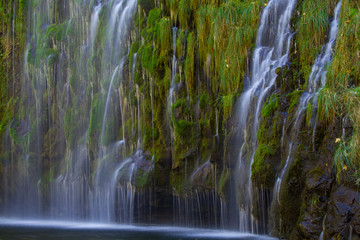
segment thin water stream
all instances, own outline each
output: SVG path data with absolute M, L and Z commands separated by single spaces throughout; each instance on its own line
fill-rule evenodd
M 281 189 L 282 182 L 289 168 L 290 164 L 293 159 L 292 152 L 293 154 L 293 146 L 297 139 L 303 121 L 305 116 L 308 105 L 312 100 L 313 111 L 312 115 L 316 118 L 311 122 L 315 127 L 316 125 L 317 96 L 320 90 L 324 87 L 326 83 L 326 79 L 327 67 L 332 59 L 333 48 L 336 42 L 338 29 L 338 20 L 341 8 L 341 0 L 337 5 L 335 9 L 334 18 L 331 23 L 330 30 L 330 34 L 328 42 L 324 45 L 319 55 L 316 59 L 312 68 L 312 70 L 308 80 L 307 90 L 303 93 L 301 97 L 296 111 L 295 118 L 292 128 L 291 134 L 289 137 L 290 141 L 287 150 L 287 155 L 284 167 L 282 169 L 277 179 L 275 184 L 274 191 L 275 200 L 280 204 L 281 204 L 279 197 Z
M 239 129 L 241 129 L 242 135 L 241 141 L 239 149 L 238 166 L 234 178 L 234 183 L 236 190 L 239 228 L 243 232 L 247 231 L 255 233 L 265 231 L 266 226 L 260 226 L 252 215 L 253 203 L 253 189 L 251 181 L 251 167 L 257 147 L 256 135 L 261 117 L 261 110 L 264 102 L 274 89 L 276 77 L 275 69 L 283 66 L 287 63 L 289 56 L 289 50 L 292 33 L 289 25 L 292 13 L 296 4 L 296 0 L 272 0 L 267 5 L 263 11 L 258 32 L 255 51 L 252 58 L 250 83 L 248 88 L 244 92 L 239 99 L 240 105 L 238 110 L 239 122 Z

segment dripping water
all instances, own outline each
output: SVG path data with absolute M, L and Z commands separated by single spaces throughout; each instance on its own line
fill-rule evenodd
M 256 135 L 259 125 L 261 110 L 264 102 L 273 90 L 276 78 L 275 69 L 283 66 L 288 62 L 290 42 L 292 37 L 289 27 L 291 15 L 296 4 L 296 0 L 274 0 L 269 2 L 263 11 L 260 22 L 255 49 L 252 60 L 251 69 L 250 85 L 244 92 L 239 100 L 240 104 L 239 109 L 239 128 L 242 133 L 237 171 L 235 173 L 236 205 L 238 212 L 237 220 L 240 231 L 258 232 L 265 232 L 266 226 L 259 227 L 257 222 L 252 215 L 253 203 L 253 189 L 251 179 L 251 167 L 257 147 Z
M 316 59 L 309 77 L 307 89 L 300 98 L 299 104 L 296 111 L 295 115 L 295 119 L 292 128 L 289 145 L 287 149 L 287 156 L 285 164 L 280 173 L 278 177 L 274 188 L 274 192 L 275 200 L 279 206 L 281 204 L 280 197 L 279 197 L 283 181 L 286 174 L 293 159 L 292 150 L 296 141 L 304 119 L 307 107 L 312 99 L 313 108 L 315 111 L 312 116 L 316 116 L 317 102 L 317 96 L 320 90 L 324 87 L 326 83 L 326 79 L 327 67 L 332 60 L 332 56 L 333 48 L 335 44 L 337 36 L 338 26 L 338 20 L 341 7 L 341 0 L 337 5 L 335 9 L 335 13 L 333 21 L 331 22 L 330 35 L 328 42 L 324 45 L 319 55 Z M 317 123 L 315 120 L 313 122 Z
M 92 14 L 90 28 L 90 36 L 89 43 L 91 47 L 91 50 L 92 52 L 95 44 L 95 38 L 97 31 L 99 19 L 99 16 L 102 8 L 102 4 L 101 3 L 94 7 L 94 10 Z

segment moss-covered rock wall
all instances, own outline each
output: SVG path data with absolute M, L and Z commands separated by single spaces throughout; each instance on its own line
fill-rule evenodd
M 108 37 L 112 1 L 100 1 L 103 7 L 99 14 L 99 22 L 93 42 L 86 42 L 90 35 L 89 29 L 97 2 L 72 0 L 62 1 L 0 1 L 0 85 L 0 132 L 2 136 L 0 176 L 26 175 L 26 169 L 35 169 L 41 176 L 42 194 L 31 200 L 50 204 L 51 187 L 57 177 L 68 171 L 68 163 L 74 164 L 80 155 L 86 159 L 84 178 L 90 181 L 89 188 L 95 183 L 95 172 L 101 162 L 114 162 L 140 153 L 145 158 L 132 183 L 139 192 L 153 192 L 159 197 L 150 204 L 162 217 L 173 219 L 171 207 L 180 209 L 176 214 L 180 224 L 185 222 L 181 215 L 196 216 L 191 225 L 219 226 L 235 228 L 228 209 L 233 187 L 231 183 L 240 147 L 236 140 L 242 129 L 237 128 L 237 107 L 241 94 L 246 88 L 244 79 L 251 74 L 249 70 L 261 13 L 269 2 L 262 0 L 193 0 L 139 0 L 128 27 L 129 33 L 115 46 Z M 329 37 L 330 24 L 337 1 L 299 0 L 291 20 L 292 39 L 289 63 L 277 70 L 276 88 L 268 98 L 261 112 L 261 123 L 256 136 L 258 145 L 252 166 L 253 204 L 252 214 L 271 235 L 291 239 L 318 239 L 322 233 L 324 239 L 343 239 L 360 234 L 358 210 L 360 201 L 359 190 L 359 87 L 360 59 L 359 31 L 360 1 L 342 0 L 338 36 L 331 63 L 328 67 L 326 86 L 319 92 L 317 104 L 309 103 L 304 117 L 293 138 L 294 124 L 301 95 L 306 91 L 308 78 L 315 60 Z M 291 161 L 278 196 L 274 195 L 274 186 L 287 160 L 291 141 Z M 201 198 L 211 200 L 204 209 L 198 207 L 196 201 Z M 114 143 L 122 146 L 121 154 L 113 153 Z M 14 184 L 2 185 L 27 187 L 13 177 Z M 111 88 L 115 89 L 109 99 L 107 104 L 107 97 Z M 15 194 L 16 189 L 6 189 L 7 193 Z M 202 223 L 203 218 L 212 218 L 207 224 Z M 113 70 L 118 66 L 122 73 Z M 0 198 L 6 202 L 5 193 Z M 207 206 L 213 213 L 206 213 Z

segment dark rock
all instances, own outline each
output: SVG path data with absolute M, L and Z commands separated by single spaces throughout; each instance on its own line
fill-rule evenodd
M 191 179 L 194 186 L 208 187 L 207 186 L 209 185 L 206 183 L 211 182 L 212 172 L 212 165 L 210 161 L 208 161 L 202 165 L 192 174 Z
M 351 223 L 351 225 L 354 231 L 359 235 L 360 235 L 360 204 L 359 199 L 355 199 L 354 201 L 352 210 L 354 215 L 353 216 Z
M 339 237 L 341 239 L 345 239 L 349 237 L 351 225 L 356 228 L 355 232 L 359 230 L 359 211 L 355 211 L 359 209 L 358 202 L 360 198 L 360 193 L 352 190 L 344 186 L 340 185 L 333 191 L 329 205 L 325 222 L 325 238 L 327 239 Z

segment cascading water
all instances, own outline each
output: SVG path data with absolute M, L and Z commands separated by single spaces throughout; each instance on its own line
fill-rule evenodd
M 172 30 L 172 43 L 173 53 L 171 65 L 171 83 L 168 95 L 167 106 L 168 116 L 169 122 L 171 119 L 171 110 L 172 106 L 175 101 L 175 92 L 176 82 L 177 66 L 176 49 L 177 31 L 178 31 L 177 27 L 173 27 Z M 171 136 L 171 141 L 173 141 L 173 136 Z M 170 132 L 172 132 L 171 130 L 171 126 L 170 128 Z
M 185 176 L 183 182 L 188 181 L 185 184 L 192 187 L 192 190 L 184 195 L 178 195 L 178 192 L 174 191 L 173 200 L 173 212 L 174 224 L 178 226 L 209 228 L 209 227 L 217 229 L 220 228 L 225 228 L 226 216 L 224 215 L 226 206 L 224 200 L 219 195 L 216 189 L 217 184 L 216 175 L 216 169 L 209 159 L 200 165 L 196 167 L 189 177 Z M 205 187 L 201 187 L 204 183 L 205 177 L 207 183 L 211 182 L 212 189 Z
M 171 107 L 171 106 L 174 102 L 174 91 L 176 84 L 177 63 L 176 54 L 176 47 L 177 31 L 178 31 L 177 27 L 173 27 L 172 30 L 173 51 L 172 64 L 172 71 L 171 80 L 171 84 L 169 92 L 170 109 Z
M 136 0 L 118 0 L 102 2 L 98 1 L 89 10 L 90 0 L 79 1 L 67 0 L 58 5 L 47 0 L 43 0 L 29 8 L 29 36 L 27 45 L 23 94 L 28 100 L 24 110 L 28 117 L 18 123 L 14 123 L 9 130 L 9 136 L 13 127 L 19 133 L 24 132 L 19 138 L 23 144 L 17 156 L 10 156 L 5 178 L 12 181 L 5 181 L 3 211 L 6 216 L 49 217 L 56 219 L 130 222 L 134 221 L 135 201 L 144 201 L 132 184 L 136 177 L 137 170 L 141 169 L 144 174 L 152 170 L 152 163 L 143 157 L 140 140 L 135 152 L 127 152 L 127 138 L 125 124 L 132 116 L 127 111 L 136 112 L 128 106 L 128 98 L 123 81 L 135 81 L 122 70 L 127 59 L 129 26 L 133 19 L 137 4 Z M 141 139 L 141 108 L 140 93 L 138 93 L 138 140 Z M 64 24 L 57 25 L 58 17 L 52 11 L 57 8 L 63 8 L 61 12 Z M 43 47 L 50 52 L 45 59 L 41 59 Z M 100 38 L 107 44 L 103 50 L 99 48 Z M 52 33 L 61 30 L 64 35 L 60 38 Z M 107 26 L 107 33 L 98 30 L 100 26 Z M 131 68 L 135 68 L 136 54 Z M 138 216 L 147 211 L 139 210 Z M 73 39 L 67 39 L 67 35 L 71 35 Z M 151 208 L 147 202 L 147 209 Z
M 89 43 L 91 47 L 91 49 L 92 51 L 94 46 L 95 40 L 99 19 L 99 15 L 101 11 L 102 7 L 102 5 L 100 2 L 95 8 L 94 6 L 94 10 L 92 14 L 90 26 L 90 32 Z
M 279 196 L 283 179 L 288 170 L 290 164 L 293 159 L 292 153 L 294 152 L 293 149 L 295 142 L 297 139 L 301 125 L 304 119 L 307 107 L 312 99 L 313 112 L 312 116 L 316 119 L 312 119 L 312 124 L 315 130 L 316 121 L 317 99 L 318 94 L 321 89 L 325 86 L 326 82 L 327 67 L 332 59 L 333 48 L 336 42 L 338 29 L 338 20 L 341 7 L 341 0 L 337 5 L 335 9 L 334 19 L 331 23 L 330 33 L 328 42 L 324 45 L 319 55 L 316 59 L 314 64 L 310 75 L 308 81 L 307 91 L 304 92 L 301 97 L 296 111 L 295 118 L 292 128 L 291 134 L 289 137 L 290 140 L 287 149 L 287 155 L 285 164 L 280 173 L 276 181 L 274 189 L 274 200 L 276 200 L 278 204 L 281 204 Z
M 27 59 L 33 54 L 32 50 L 32 44 L 28 41 L 24 65 L 25 70 L 22 94 L 28 101 L 25 102 L 26 106 L 24 112 L 26 116 L 23 120 L 12 122 L 7 132 L 8 137 L 17 132 L 18 139 L 17 144 L 22 144 L 22 149 L 15 154 L 16 149 L 13 143 L 7 143 L 7 148 L 11 149 L 11 153 L 6 162 L 4 178 L 5 179 L 3 212 L 5 214 L 20 217 L 40 216 L 41 212 L 42 196 L 40 185 L 42 173 L 42 162 L 37 160 L 41 154 L 42 150 L 43 140 L 41 136 L 45 129 L 42 123 L 41 113 L 47 108 L 45 99 L 40 98 L 47 89 L 46 78 L 48 71 L 41 69 L 32 70 Z M 38 18 L 33 18 L 28 24 L 29 32 L 34 33 L 39 22 L 43 21 L 48 22 L 50 14 L 47 1 L 41 1 L 40 6 L 43 15 Z M 32 133 L 32 140 L 27 136 Z M 31 91 L 32 87 L 37 90 Z M 30 118 L 31 114 L 35 118 Z M 33 15 L 29 14 L 30 18 Z
M 252 198 L 253 194 L 251 179 L 251 167 L 257 147 L 256 135 L 259 125 L 261 110 L 264 102 L 273 90 L 276 78 L 275 69 L 283 66 L 287 63 L 289 56 L 289 49 L 292 36 L 289 27 L 291 16 L 296 4 L 296 0 L 272 0 L 267 5 L 263 11 L 258 32 L 256 44 L 251 65 L 251 76 L 249 86 L 242 95 L 239 100 L 239 128 L 242 134 L 238 162 L 238 166 L 233 177 L 235 189 L 236 207 L 238 211 L 236 219 L 240 231 L 261 232 L 265 232 L 266 226 L 259 226 L 257 222 L 252 216 L 253 202 Z

